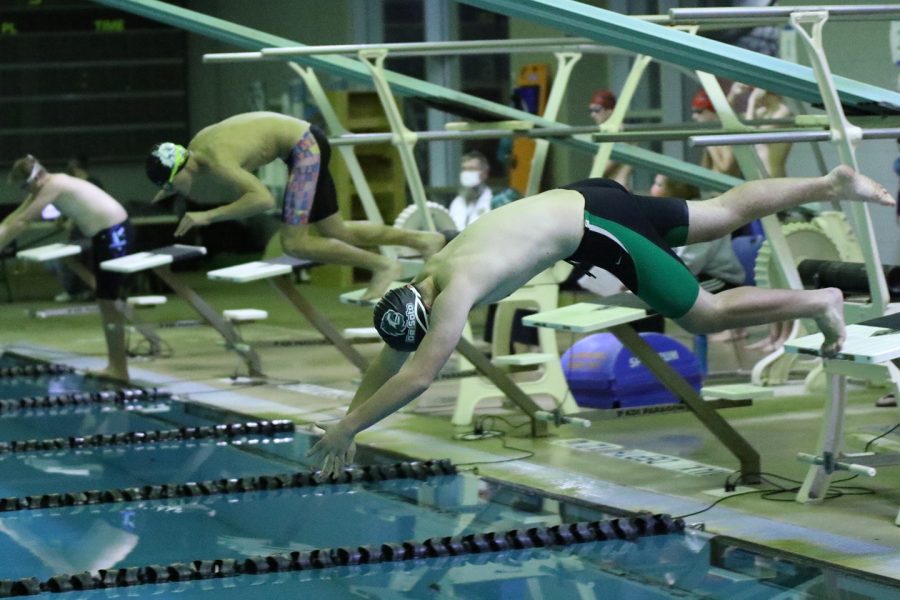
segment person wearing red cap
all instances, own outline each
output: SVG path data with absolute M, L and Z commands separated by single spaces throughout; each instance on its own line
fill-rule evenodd
M 724 174 L 740 176 L 740 170 L 729 146 L 710 146 L 705 149 L 701 161 L 701 166 Z M 702 123 L 717 121 L 718 117 L 714 107 L 707 93 L 701 89 L 693 97 L 691 102 L 692 118 L 695 122 Z
M 593 121 L 599 126 L 606 122 L 610 117 L 616 105 L 617 100 L 615 95 L 612 91 L 605 89 L 598 89 L 593 94 L 589 103 L 589 112 Z M 628 186 L 632 171 L 632 167 L 618 162 L 608 161 L 603 173 L 603 177 L 612 179 L 625 186 Z

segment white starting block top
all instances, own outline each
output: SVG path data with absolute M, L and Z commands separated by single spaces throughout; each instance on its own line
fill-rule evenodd
M 127 298 L 126 301 L 130 306 L 147 307 L 165 304 L 167 301 L 167 297 L 160 295 L 147 295 L 143 296 L 132 296 Z
M 147 252 L 141 252 L 114 259 L 103 261 L 100 265 L 103 270 L 124 273 L 133 273 L 170 264 L 176 260 L 180 260 L 206 255 L 206 247 L 177 244 Z
M 618 325 L 641 319 L 647 316 L 646 309 L 588 303 L 578 303 L 568 306 L 548 311 L 540 312 L 523 318 L 523 324 L 534 327 L 543 327 L 581 333 L 585 333 L 603 330 Z
M 15 255 L 20 259 L 33 262 L 45 262 L 79 254 L 82 252 L 82 247 L 77 245 L 57 243 L 47 245 L 20 251 Z
M 264 261 L 255 261 L 207 272 L 208 278 L 214 280 L 242 283 L 265 279 L 288 274 L 292 272 L 292 267 L 285 264 L 274 264 Z
M 222 311 L 224 318 L 232 322 L 247 322 L 265 320 L 268 316 L 268 312 L 260 309 L 230 309 Z
M 293 269 L 300 267 L 313 266 L 317 263 L 288 256 L 283 256 L 273 259 L 249 262 L 211 271 L 207 274 L 209 279 L 237 283 L 243 283 L 290 274 Z
M 341 294 L 339 298 L 342 303 L 366 307 L 372 307 L 377 303 L 379 299 L 369 300 L 363 300 L 362 297 L 367 290 L 365 288 Z M 388 290 L 394 289 L 408 284 L 405 282 L 393 281 L 389 286 Z
M 371 340 L 380 341 L 381 339 L 375 327 L 357 327 L 355 328 L 345 328 L 343 331 L 344 338 L 351 340 Z
M 862 324 L 847 325 L 847 338 L 841 351 L 830 359 L 861 363 L 882 363 L 900 357 L 900 330 L 883 327 L 870 326 Z M 787 352 L 817 356 L 822 357 L 820 348 L 825 338 L 820 332 L 786 342 L 784 347 Z

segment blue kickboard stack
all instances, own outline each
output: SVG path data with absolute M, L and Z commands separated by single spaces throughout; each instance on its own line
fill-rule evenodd
M 660 383 L 657 379 L 612 333 L 600 333 L 582 339 L 567 350 L 561 358 L 563 370 L 573 396 L 579 407 L 609 409 L 672 403 L 680 401 Z M 641 337 L 672 367 L 697 390 L 701 388 L 703 378 L 699 361 L 689 349 L 674 339 L 658 333 L 640 333 Z

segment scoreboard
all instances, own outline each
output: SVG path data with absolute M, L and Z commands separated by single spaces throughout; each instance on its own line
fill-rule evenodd
M 29 152 L 50 165 L 77 154 L 89 155 L 94 161 L 131 160 L 144 156 L 149 146 L 162 139 L 184 139 L 187 135 L 187 34 L 182 30 L 85 0 L 1 0 L 0 5 L 0 160 L 6 163 Z

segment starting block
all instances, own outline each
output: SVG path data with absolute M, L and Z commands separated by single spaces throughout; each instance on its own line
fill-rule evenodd
M 277 258 L 246 263 L 212 271 L 207 273 L 208 279 L 236 283 L 244 283 L 262 280 L 266 280 L 290 302 L 301 315 L 345 356 L 353 364 L 363 372 L 368 366 L 368 362 L 318 309 L 304 297 L 293 283 L 290 276 L 295 270 L 314 266 L 319 263 L 287 256 L 282 256 Z
M 811 465 L 795 500 L 802 503 L 816 503 L 824 500 L 834 472 L 840 470 L 873 476 L 877 473 L 874 467 L 900 464 L 900 452 L 871 452 L 847 454 L 842 452 L 844 415 L 846 407 L 846 380 L 848 376 L 863 379 L 887 379 L 892 382 L 896 393 L 900 393 L 900 371 L 893 362 L 900 358 L 900 313 L 847 326 L 847 337 L 840 352 L 832 357 L 823 356 L 820 350 L 824 337 L 821 333 L 806 336 L 786 342 L 784 351 L 822 357 L 827 384 L 828 399 L 815 455 L 800 453 L 798 459 Z M 900 512 L 894 523 L 900 527 Z
M 624 346 L 671 392 L 681 400 L 680 404 L 638 407 L 631 409 L 606 409 L 575 412 L 576 416 L 584 415 L 590 418 L 615 418 L 637 414 L 657 414 L 665 411 L 664 406 L 670 406 L 672 411 L 690 410 L 706 428 L 722 442 L 738 459 L 744 473 L 760 473 L 759 453 L 714 410 L 725 406 L 734 406 L 733 400 L 724 405 L 722 399 L 707 401 L 671 366 L 662 359 L 657 353 L 629 324 L 648 315 L 640 300 L 631 294 L 621 294 L 606 298 L 606 304 L 580 303 L 528 316 L 523 319 L 523 324 L 532 326 L 579 333 L 591 333 L 605 330 L 615 335 Z
M 131 306 L 135 307 L 146 308 L 161 305 L 167 303 L 167 297 L 160 295 L 145 295 L 143 296 L 134 296 L 126 298 L 126 303 Z
M 237 323 L 254 322 L 264 320 L 268 318 L 268 312 L 260 309 L 228 309 L 223 311 L 223 317 L 233 323 Z
M 362 299 L 367 290 L 366 288 L 363 288 L 340 294 L 339 298 L 341 303 L 364 307 L 374 307 L 377 303 L 379 299 Z M 387 291 L 407 285 L 407 282 L 399 281 L 392 281 L 388 287 Z
M 83 251 L 83 246 L 79 244 L 70 244 L 56 243 L 20 251 L 16 257 L 25 261 L 41 263 L 56 260 L 61 260 L 71 270 L 92 290 L 96 290 L 96 280 L 94 274 L 80 262 L 74 258 Z M 149 344 L 149 354 L 155 356 L 161 353 L 162 341 L 150 324 L 140 322 L 131 307 L 136 306 L 130 302 L 121 303 L 121 312 L 128 323 L 145 338 Z M 55 314 L 73 314 L 70 309 L 49 309 L 44 311 L 36 311 L 34 315 L 41 318 Z M 83 309 L 78 314 L 85 314 Z
M 374 327 L 358 327 L 356 328 L 345 328 L 343 331 L 343 335 L 347 340 L 368 341 L 375 341 L 380 342 L 381 338 L 377 331 Z
M 44 262 L 61 259 L 67 257 L 78 255 L 82 252 L 82 246 L 73 244 L 54 243 L 47 245 L 28 249 L 17 252 L 16 257 L 22 260 L 33 262 Z
M 129 274 L 152 269 L 172 264 L 173 262 L 206 256 L 206 247 L 176 244 L 151 251 L 141 252 L 101 262 L 101 269 L 108 271 Z
M 171 288 L 197 312 L 203 320 L 215 329 L 224 339 L 227 347 L 238 353 L 244 361 L 251 377 L 262 376 L 260 360 L 255 351 L 244 342 L 232 324 L 221 316 L 198 294 L 172 273 L 170 265 L 177 262 L 206 256 L 206 247 L 176 244 L 147 252 L 141 252 L 102 262 L 100 266 L 103 270 L 125 274 L 129 274 L 150 270 Z

